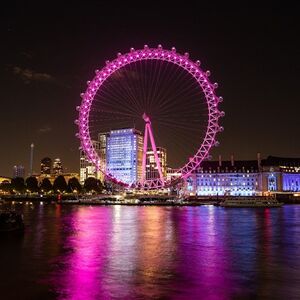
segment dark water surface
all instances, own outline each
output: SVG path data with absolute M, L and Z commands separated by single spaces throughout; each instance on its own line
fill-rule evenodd
M 75 206 L 62 206 L 53 204 L 37 205 L 32 206 L 20 205 L 19 209 L 23 211 L 27 228 L 24 236 L 0 237 L 0 299 L 171 299 L 300 299 L 300 205 L 286 205 L 282 208 L 262 209 L 231 209 L 211 206 L 191 207 L 181 207 Z

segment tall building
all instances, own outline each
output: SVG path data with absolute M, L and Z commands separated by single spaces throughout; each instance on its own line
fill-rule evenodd
M 44 175 L 50 175 L 51 173 L 52 160 L 48 157 L 46 157 L 41 160 L 41 174 Z
M 143 145 L 143 136 L 141 132 L 133 128 L 124 129 L 111 130 L 107 137 L 106 152 L 106 164 L 107 172 L 117 179 L 129 184 L 133 183 L 142 179 L 142 167 Z
M 100 166 L 102 171 L 106 172 L 106 153 L 107 141 L 108 133 L 99 133 L 98 136 L 99 148 Z M 103 182 L 105 178 L 104 177 L 104 173 L 102 172 L 100 172 L 99 177 L 99 179 Z
M 155 161 L 154 153 L 152 149 L 148 149 L 146 155 L 146 180 L 151 179 L 155 179 L 159 178 L 159 174 L 156 162 Z M 167 174 L 167 153 L 166 149 L 161 147 L 157 147 L 156 149 L 161 168 L 163 177 L 166 178 Z
M 93 177 L 99 179 L 100 179 L 100 171 L 97 171 L 95 165 L 90 161 L 86 155 L 83 150 L 80 150 L 80 183 L 83 184 L 85 180 L 89 177 Z M 93 145 L 99 156 L 100 154 L 100 145 L 99 141 L 93 141 Z
M 56 175 L 61 175 L 63 173 L 63 169 L 62 164 L 60 158 L 56 158 L 55 160 L 54 158 L 53 167 L 53 174 Z
M 13 168 L 13 178 L 20 177 L 24 178 L 25 174 L 25 170 L 24 166 L 20 165 L 15 165 Z
M 30 171 L 29 176 L 32 176 L 33 174 L 33 159 L 34 149 L 34 145 L 35 144 L 31 143 L 30 148 L 30 163 L 29 167 Z

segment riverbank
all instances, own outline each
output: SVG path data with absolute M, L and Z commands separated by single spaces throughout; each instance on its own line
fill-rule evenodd
M 46 199 L 37 199 L 35 198 L 31 199 L 27 198 L 25 199 L 6 199 L 1 201 L 3 205 L 7 204 L 14 205 L 20 204 L 21 205 L 34 205 L 38 204 L 42 205 L 47 204 L 72 205 L 98 206 L 109 206 L 113 205 L 132 206 L 192 206 L 211 205 L 215 205 L 219 202 L 215 200 L 207 201 L 135 201 L 125 201 L 93 200 L 68 200 Z
M 28 195 L 23 196 L 19 195 L 7 195 L 1 196 L 0 200 L 2 204 L 26 204 L 26 205 L 39 203 L 40 204 L 47 204 L 52 203 L 64 205 L 113 205 L 136 206 L 191 206 L 212 205 L 216 205 L 226 198 L 223 197 L 192 197 L 181 199 L 173 197 L 161 196 L 149 196 L 133 198 L 122 198 L 117 195 L 107 195 L 89 196 L 80 198 L 73 195 L 36 195 L 32 196 Z M 281 197 L 277 197 L 277 200 L 285 204 L 300 204 L 300 197 Z

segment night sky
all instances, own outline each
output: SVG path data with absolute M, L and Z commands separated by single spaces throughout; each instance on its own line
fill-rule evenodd
M 65 171 L 79 172 L 79 141 L 75 137 L 77 129 L 74 124 L 77 114 L 75 107 L 81 103 L 80 93 L 86 89 L 86 81 L 93 78 L 95 69 L 103 67 L 107 59 L 112 60 L 118 52 L 126 53 L 130 47 L 142 48 L 145 43 L 152 47 L 162 44 L 165 49 L 175 46 L 179 53 L 189 52 L 192 60 L 201 60 L 203 69 L 212 71 L 211 80 L 219 83 L 218 94 L 225 98 L 221 108 L 227 114 L 222 121 L 225 131 L 219 135 L 220 146 L 211 152 L 215 159 L 219 153 L 227 160 L 232 152 L 236 159 L 255 159 L 258 150 L 264 157 L 270 154 L 289 157 L 300 157 L 299 84 L 299 7 L 288 7 L 278 4 L 255 8 L 243 4 L 243 7 L 189 6 L 185 3 L 183 7 L 173 4 L 171 8 L 149 5 L 147 10 L 129 4 L 122 6 L 116 3 L 113 7 L 107 7 L 96 2 L 83 1 L 81 5 L 62 3 L 56 6 L 19 4 L 1 9 L 1 34 L 0 83 L 1 97 L 0 124 L 1 132 L 0 163 L 0 175 L 12 176 L 12 167 L 16 164 L 23 164 L 28 174 L 31 141 L 35 144 L 34 169 L 38 173 L 40 159 L 46 156 L 61 158 Z

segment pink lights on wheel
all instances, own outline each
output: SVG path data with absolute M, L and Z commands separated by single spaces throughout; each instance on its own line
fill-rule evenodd
M 208 122 L 205 137 L 196 153 L 180 170 L 183 178 L 188 177 L 192 171 L 198 168 L 201 162 L 207 157 L 212 146 L 217 146 L 218 144 L 215 139 L 217 133 L 221 132 L 225 129 L 218 124 L 219 118 L 225 116 L 224 112 L 218 110 L 218 104 L 222 102 L 224 98 L 216 96 L 215 91 L 218 87 L 218 83 L 211 83 L 208 78 L 211 74 L 210 71 L 203 71 L 200 67 L 201 63 L 198 59 L 195 63 L 189 59 L 189 53 L 187 52 L 183 55 L 177 53 L 175 46 L 170 50 L 165 50 L 160 44 L 155 48 L 151 48 L 147 45 L 144 45 L 143 49 L 137 50 L 130 48 L 130 52 L 125 54 L 118 53 L 117 58 L 110 62 L 107 59 L 105 67 L 101 70 L 95 70 L 96 77 L 91 81 L 87 82 L 88 87 L 85 93 L 80 94 L 82 101 L 81 106 L 76 108 L 79 112 L 79 119 L 75 121 L 79 128 L 79 133 L 76 135 L 80 137 L 82 148 L 89 158 L 96 166 L 100 170 L 105 173 L 105 170 L 101 170 L 101 160 L 94 148 L 91 139 L 89 131 L 89 114 L 95 95 L 107 78 L 115 72 L 129 64 L 143 60 L 159 60 L 168 62 L 177 65 L 188 72 L 197 81 L 205 96 L 208 108 Z M 161 179 L 146 183 L 148 188 L 160 188 L 166 184 Z M 107 176 L 116 181 L 116 179 L 107 174 Z

